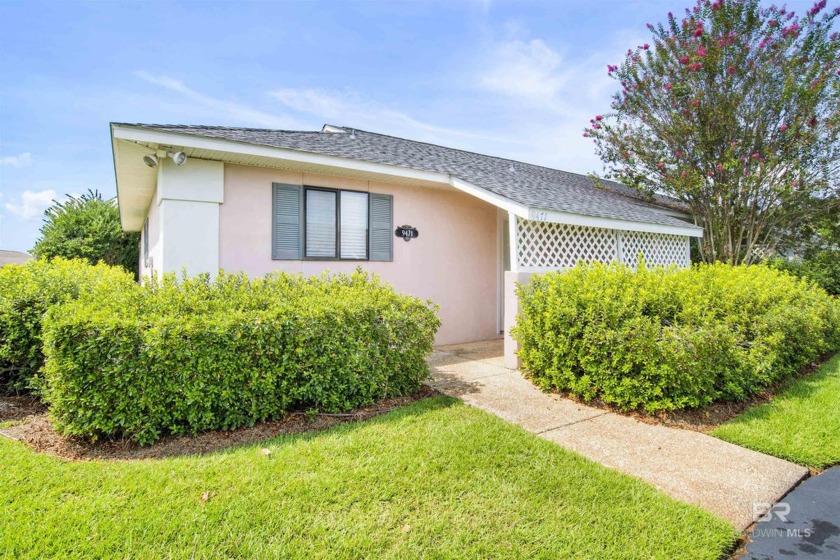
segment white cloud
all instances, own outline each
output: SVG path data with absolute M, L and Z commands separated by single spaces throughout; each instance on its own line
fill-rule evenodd
M 180 81 L 166 76 L 154 75 L 144 71 L 139 71 L 135 74 L 145 81 L 186 98 L 191 102 L 221 115 L 225 118 L 243 124 L 248 124 L 268 128 L 302 128 L 302 123 L 286 116 L 274 114 L 258 110 L 243 104 L 210 96 L 193 90 Z
M 503 127 L 506 135 L 527 140 L 524 149 L 511 152 L 510 157 L 581 173 L 602 170 L 602 164 L 595 154 L 593 143 L 582 136 L 583 130 L 593 116 L 610 110 L 611 96 L 619 86 L 607 76 L 606 65 L 620 61 L 624 50 L 635 45 L 629 33 L 622 31 L 605 38 L 603 48 L 596 52 L 583 53 L 561 47 L 554 47 L 540 38 L 523 38 L 528 31 L 517 28 L 508 31 L 503 39 L 497 39 L 481 52 L 474 61 L 473 86 L 497 108 L 498 126 Z
M 363 95 L 350 90 L 340 92 L 311 88 L 281 88 L 271 92 L 271 96 L 290 110 L 311 115 L 335 125 L 354 126 L 370 130 L 428 139 L 439 139 L 449 137 L 458 137 L 495 139 L 491 136 L 470 131 L 441 126 L 421 121 L 404 112 L 392 109 Z
M 0 165 L 7 166 L 17 167 L 21 167 L 29 165 L 33 162 L 33 158 L 30 152 L 25 152 L 17 155 L 7 156 L 0 158 Z
M 492 64 L 479 79 L 481 86 L 486 89 L 514 97 L 518 97 L 543 103 L 552 101 L 564 86 L 568 77 L 561 72 L 562 58 L 559 53 L 552 49 L 540 39 L 534 39 L 530 41 L 514 40 L 499 43 L 492 51 Z
M 39 216 L 51 205 L 56 196 L 56 191 L 52 189 L 47 189 L 40 191 L 25 190 L 21 195 L 19 201 L 14 200 L 4 203 L 5 210 L 14 215 L 24 220 L 29 220 Z

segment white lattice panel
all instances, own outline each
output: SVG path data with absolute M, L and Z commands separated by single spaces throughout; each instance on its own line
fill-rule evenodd
M 528 268 L 551 269 L 571 267 L 581 261 L 588 262 L 594 261 L 609 262 L 617 259 L 616 235 L 615 230 L 528 220 L 517 220 L 518 243 L 517 248 L 519 265 Z
M 520 219 L 517 222 L 517 251 L 518 265 L 524 269 L 537 270 L 558 269 L 572 267 L 579 262 L 611 262 L 619 259 L 619 244 L 622 262 L 631 266 L 636 266 L 640 254 L 644 256 L 645 263 L 650 266 L 689 266 L 688 236 L 625 231 Z
M 669 266 L 673 264 L 684 267 L 689 266 L 689 251 L 688 246 L 689 238 L 685 236 L 641 232 L 621 231 L 621 237 L 622 261 L 629 266 L 636 266 L 640 255 L 643 256 L 645 264 L 649 266 Z

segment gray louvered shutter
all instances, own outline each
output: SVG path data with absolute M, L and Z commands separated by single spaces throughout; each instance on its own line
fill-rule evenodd
M 278 260 L 297 260 L 302 258 L 303 235 L 302 230 L 302 214 L 303 210 L 301 186 L 277 183 L 273 183 L 272 224 L 272 258 Z
M 370 208 L 369 233 L 369 261 L 393 261 L 393 241 L 394 235 L 393 230 L 393 196 L 371 193 L 369 201 Z

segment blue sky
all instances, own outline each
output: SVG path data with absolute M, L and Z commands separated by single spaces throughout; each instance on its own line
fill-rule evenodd
M 649 39 L 645 23 L 662 21 L 669 10 L 680 14 L 690 1 L 559 0 L 550 2 L 455 1 L 445 2 L 154 2 L 16 2 L 0 0 L 0 249 L 29 250 L 37 238 L 43 211 L 53 199 L 95 188 L 112 197 L 115 191 L 108 125 L 110 121 L 222 125 L 317 130 L 326 122 L 443 144 L 584 173 L 602 170 L 591 143 L 580 135 L 590 116 L 606 111 L 616 84 L 606 76 L 606 64 L 620 62 L 623 52 Z M 808 8 L 812 2 L 787 2 L 797 12 Z

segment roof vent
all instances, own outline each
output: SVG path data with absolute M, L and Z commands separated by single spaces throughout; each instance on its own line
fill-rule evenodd
M 322 127 L 321 133 L 344 133 L 348 132 L 344 128 L 332 125 L 326 124 Z
M 514 173 L 516 170 L 514 165 L 511 161 L 509 168 L 509 172 Z

